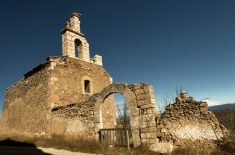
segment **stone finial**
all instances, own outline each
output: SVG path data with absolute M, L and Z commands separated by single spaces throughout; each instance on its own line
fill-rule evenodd
M 81 14 L 77 12 L 73 12 L 71 15 L 72 18 L 74 16 L 79 18 L 81 15 Z
M 80 14 L 76 12 L 72 13 L 72 14 L 70 18 L 70 25 L 72 30 L 78 33 L 80 33 L 80 19 L 79 18 L 81 14 Z

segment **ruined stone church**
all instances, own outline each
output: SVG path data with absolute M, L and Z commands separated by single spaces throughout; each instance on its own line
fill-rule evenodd
M 114 128 L 116 125 L 116 120 L 114 98 L 111 94 L 118 93 L 123 95 L 127 103 L 133 145 L 136 146 L 143 144 L 151 144 L 158 143 L 162 141 L 172 142 L 172 143 L 186 139 L 212 140 L 222 137 L 225 130 L 212 113 L 208 111 L 206 103 L 194 101 L 193 97 L 184 96 L 178 97 L 175 104 L 169 105 L 162 117 L 158 117 L 155 94 L 151 84 L 141 83 L 136 84 L 116 83 L 112 83 L 112 78 L 103 67 L 102 56 L 96 54 L 92 59 L 90 56 L 89 45 L 84 35 L 80 29 L 80 13 L 73 13 L 69 20 L 61 31 L 62 35 L 62 56 L 51 56 L 47 58 L 45 62 L 37 66 L 25 74 L 23 79 L 17 82 L 6 90 L 2 121 L 4 126 L 20 134 L 24 133 L 45 135 L 58 134 L 64 135 L 69 134 L 73 134 L 98 139 L 99 135 L 99 130 L 105 128 Z
M 49 132 L 48 124 L 55 123 L 50 121 L 51 117 L 51 108 L 58 106 L 67 105 L 72 103 L 76 103 L 84 101 L 94 94 L 101 92 L 104 88 L 112 83 L 112 78 L 102 66 L 102 57 L 96 54 L 92 59 L 90 56 L 89 45 L 84 35 L 80 30 L 80 13 L 73 13 L 70 18 L 70 21 L 66 23 L 64 28 L 61 30 L 62 36 L 62 46 L 63 56 L 54 56 L 48 57 L 46 62 L 37 66 L 30 71 L 24 74 L 24 79 L 9 87 L 6 92 L 6 100 L 4 106 L 4 115 L 7 119 L 7 126 L 12 127 L 16 127 L 20 131 L 37 133 L 44 132 Z M 114 108 L 114 98 L 110 96 L 110 97 L 106 99 L 103 107 L 104 111 L 102 115 L 104 119 L 108 119 L 110 121 L 104 121 L 104 127 L 113 127 L 115 124 L 115 113 L 111 112 Z M 68 128 L 65 128 L 67 132 L 73 131 L 73 126 L 77 124 L 68 122 Z M 81 129 L 83 125 L 81 121 L 76 125 Z M 92 111 L 87 111 L 89 107 L 82 110 L 86 110 L 87 114 L 92 113 Z

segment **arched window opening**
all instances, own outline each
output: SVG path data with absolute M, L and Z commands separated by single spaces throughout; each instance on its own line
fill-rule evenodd
M 87 93 L 91 93 L 91 85 L 89 80 L 84 80 L 84 92 Z
M 75 57 L 78 58 L 79 56 L 80 51 L 81 52 L 82 43 L 79 39 L 75 39 L 74 43 L 75 45 Z

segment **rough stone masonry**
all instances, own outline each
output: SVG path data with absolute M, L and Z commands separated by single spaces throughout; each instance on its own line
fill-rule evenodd
M 208 106 L 206 102 L 200 101 L 199 102 L 194 100 L 193 97 L 189 96 L 183 91 L 180 96 L 176 97 L 174 104 L 169 104 L 167 107 L 160 120 L 158 120 L 157 127 L 157 135 L 158 139 L 162 142 L 171 142 L 178 145 L 181 145 L 189 141 L 204 141 L 208 142 L 208 141 L 212 142 L 221 138 L 225 135 L 227 131 L 223 125 L 219 123 L 219 122 L 215 116 L 212 112 L 208 111 Z
M 80 29 L 80 13 L 73 13 L 70 18 L 61 31 L 62 35 L 62 42 L 63 56 L 49 56 L 46 61 L 25 74 L 23 79 L 8 88 L 5 94 L 5 101 L 3 109 L 3 115 L 1 119 L 1 124 L 10 131 L 12 130 L 20 136 L 24 134 L 42 135 L 49 136 L 53 134 L 64 135 L 79 135 L 88 138 L 98 139 L 99 130 L 105 128 L 116 128 L 116 122 L 115 107 L 113 94 L 118 93 L 123 95 L 127 103 L 133 145 L 136 147 L 142 144 L 155 144 L 163 142 L 170 142 L 174 144 L 190 140 L 194 140 L 209 141 L 223 137 L 226 129 L 221 125 L 213 114 L 207 110 L 207 104 L 204 102 L 198 102 L 184 94 L 176 98 L 176 102 L 166 107 L 166 110 L 162 117 L 158 117 L 158 112 L 154 89 L 151 84 L 143 83 L 132 84 L 120 83 L 113 83 L 111 77 L 103 67 L 102 56 L 96 55 L 90 59 L 89 45 L 84 35 Z

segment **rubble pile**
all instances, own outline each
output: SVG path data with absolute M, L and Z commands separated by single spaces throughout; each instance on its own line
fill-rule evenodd
M 175 98 L 175 103 L 171 104 L 167 106 L 165 111 L 162 116 L 157 123 L 157 136 L 159 140 L 163 142 L 182 143 L 188 141 L 210 141 L 217 140 L 223 137 L 226 131 L 225 126 L 221 125 L 215 116 L 212 112 L 208 111 L 208 106 L 206 102 L 200 101 L 195 101 L 192 97 L 187 95 L 186 92 L 182 92 L 180 95 Z

